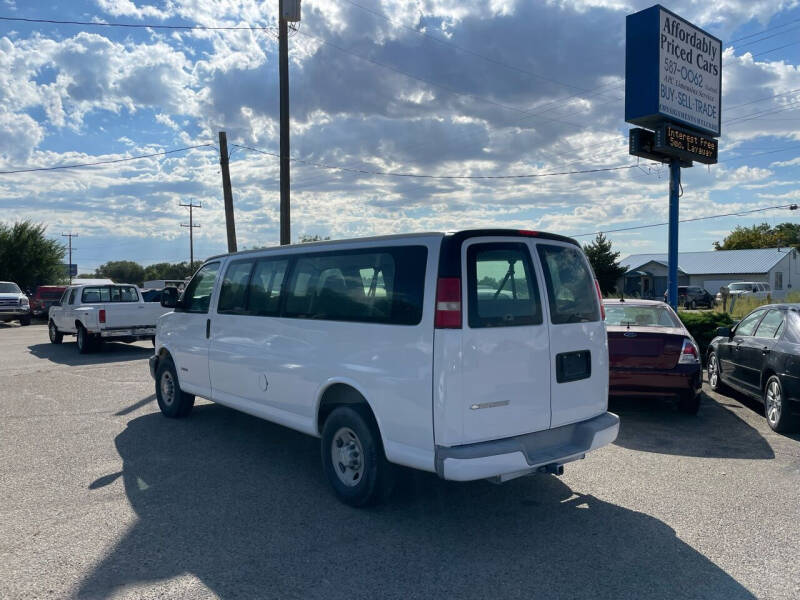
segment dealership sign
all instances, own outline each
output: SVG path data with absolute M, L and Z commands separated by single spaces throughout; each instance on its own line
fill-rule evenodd
M 722 42 L 718 39 L 659 5 L 657 5 L 626 17 L 626 70 L 625 121 L 654 130 L 667 122 L 675 123 L 715 137 L 720 135 L 722 53 Z

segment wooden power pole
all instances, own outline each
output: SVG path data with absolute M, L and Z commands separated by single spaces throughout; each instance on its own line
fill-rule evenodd
M 194 272 L 193 271 L 193 229 L 201 226 L 193 223 L 193 208 L 202 208 L 202 204 L 195 204 L 191 202 L 187 204 L 180 203 L 179 206 L 189 208 L 189 224 L 181 224 L 182 227 L 188 227 L 190 236 L 190 271 Z
M 237 252 L 237 248 L 233 204 L 231 182 L 229 168 L 229 158 L 226 133 L 225 131 L 219 131 L 220 155 L 220 161 L 222 177 L 223 192 L 226 224 L 228 251 L 232 253 Z

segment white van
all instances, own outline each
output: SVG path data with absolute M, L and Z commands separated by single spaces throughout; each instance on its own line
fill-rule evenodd
M 391 485 L 392 463 L 429 471 L 449 480 L 465 481 L 486 478 L 503 481 L 538 471 L 561 474 L 564 463 L 583 458 L 586 452 L 612 442 L 618 434 L 619 418 L 607 411 L 609 366 L 606 333 L 599 294 L 587 259 L 574 239 L 545 233 L 495 229 L 444 233 L 430 233 L 323 242 L 236 253 L 207 259 L 178 299 L 177 290 L 168 288 L 161 303 L 175 309 L 158 320 L 155 354 L 150 363 L 160 410 L 169 418 L 189 415 L 196 395 L 321 438 L 323 467 L 336 494 L 347 503 L 360 506 L 385 496 Z

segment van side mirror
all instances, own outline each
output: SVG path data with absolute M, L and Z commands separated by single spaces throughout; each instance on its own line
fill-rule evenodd
M 716 331 L 716 336 L 721 337 L 725 337 L 730 338 L 731 336 L 731 329 L 728 327 L 719 327 Z
M 179 307 L 180 303 L 180 297 L 179 293 L 177 289 L 173 287 L 167 287 L 162 291 L 161 296 L 160 302 L 163 307 L 170 308 L 175 308 Z

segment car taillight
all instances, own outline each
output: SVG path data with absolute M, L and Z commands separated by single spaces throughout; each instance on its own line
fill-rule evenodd
M 595 286 L 600 306 L 601 315 L 601 319 L 604 320 L 606 315 L 605 312 L 602 295 L 598 280 L 595 278 Z
M 437 285 L 435 320 L 435 328 L 446 328 L 461 329 L 461 282 L 460 278 L 439 278 Z
M 99 312 L 99 322 L 102 323 L 106 323 L 106 310 L 104 309 L 100 309 Z
M 689 339 L 685 337 L 683 344 L 679 360 L 679 364 L 696 364 L 700 362 L 699 357 L 699 352 L 697 346 Z

